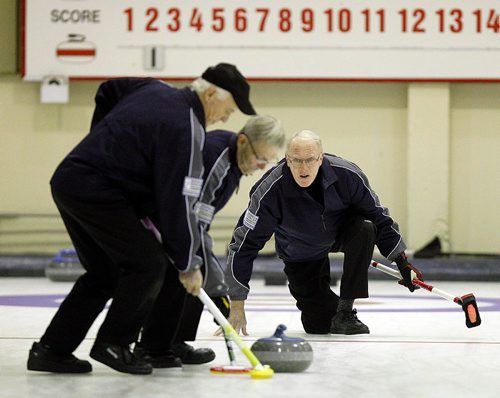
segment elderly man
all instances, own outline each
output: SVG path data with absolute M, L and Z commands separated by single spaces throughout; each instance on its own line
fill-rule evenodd
M 30 351 L 27 366 L 29 370 L 69 373 L 85 373 L 93 370 L 90 362 L 78 359 L 72 354 L 82 341 L 91 326 L 110 298 L 111 304 L 90 353 L 92 358 L 118 371 L 133 374 L 148 374 L 152 372 L 151 364 L 135 357 L 129 347 L 137 338 L 144 320 L 151 310 L 163 284 L 167 264 L 172 261 L 178 271 L 179 280 L 189 293 L 197 294 L 202 283 L 201 258 L 197 255 L 201 239 L 195 207 L 203 185 L 203 165 L 202 152 L 205 139 L 205 126 L 228 119 L 237 108 L 247 114 L 256 114 L 249 100 L 249 85 L 234 65 L 219 64 L 209 68 L 189 87 L 178 89 L 154 79 L 118 79 L 103 83 L 96 96 L 96 108 L 90 132 L 59 165 L 51 180 L 53 197 L 86 273 L 79 278 L 55 315 L 39 342 L 35 342 Z M 139 217 L 152 212 L 158 214 L 158 226 L 164 237 L 162 245 L 144 228 Z
M 395 223 L 386 208 L 382 207 L 376 194 L 371 188 L 365 175 L 355 164 L 336 156 L 323 153 L 321 140 L 315 133 L 306 130 L 295 134 L 287 148 L 286 159 L 268 172 L 252 189 L 248 208 L 240 218 L 230 245 L 226 278 L 230 287 L 231 309 L 229 320 L 238 332 L 247 335 L 244 301 L 248 295 L 253 262 L 259 251 L 274 233 L 277 253 L 284 262 L 291 294 L 296 300 L 304 329 L 307 333 L 320 334 L 369 334 L 369 328 L 358 319 L 353 304 L 355 298 L 368 298 L 368 268 L 375 243 L 386 258 L 396 261 L 404 279 L 402 283 L 411 291 L 415 290 L 410 280 L 416 275 L 421 280 L 423 275 L 407 261 L 404 251 L 406 247 Z M 330 252 L 343 252 L 345 256 L 339 298 L 330 288 L 330 265 L 328 256 Z
M 221 296 L 227 294 L 227 287 L 218 285 L 218 281 L 222 279 L 222 270 L 211 250 L 211 240 L 208 234 L 208 228 L 212 220 L 213 215 L 223 208 L 239 185 L 242 175 L 249 175 L 275 161 L 279 150 L 284 146 L 285 136 L 280 122 L 271 116 L 252 116 L 238 134 L 221 130 L 207 132 L 203 156 L 205 171 L 205 183 L 200 200 L 209 215 L 202 223 L 206 238 L 199 254 L 203 258 L 205 267 L 205 291 L 221 304 L 225 301 Z M 195 349 L 184 341 L 194 341 L 203 308 L 201 301 L 186 293 L 175 279 L 167 275 L 165 282 L 151 314 L 144 325 L 141 335 L 141 340 L 134 352 L 143 356 L 156 368 L 179 367 L 184 364 L 198 364 L 208 362 L 215 358 L 215 354 L 211 349 L 205 348 Z M 215 278 L 215 283 L 211 283 L 216 272 L 221 272 L 221 278 Z M 177 272 L 170 267 L 166 274 Z

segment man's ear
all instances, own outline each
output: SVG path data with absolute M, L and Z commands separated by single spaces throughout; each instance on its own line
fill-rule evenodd
M 213 97 L 216 95 L 216 87 L 212 85 L 207 88 L 203 94 L 204 101 L 207 102 Z
M 245 147 L 245 140 L 246 138 L 243 133 L 242 135 L 241 133 L 237 135 L 237 141 L 236 146 L 237 148 L 237 152 L 243 151 Z
M 246 139 L 247 139 L 245 135 L 241 133 L 239 134 L 238 135 L 237 141 L 240 145 L 244 144 Z

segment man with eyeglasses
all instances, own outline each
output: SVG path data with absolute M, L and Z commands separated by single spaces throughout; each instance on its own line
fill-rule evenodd
M 230 245 L 226 275 L 231 303 L 229 321 L 237 331 L 247 335 L 247 325 L 244 308 L 244 303 L 248 294 L 253 262 L 264 245 L 274 233 L 277 253 L 284 263 L 290 291 L 301 314 L 301 321 L 306 332 L 316 334 L 369 334 L 369 328 L 357 318 L 357 313 L 353 306 L 354 299 L 368 297 L 368 267 L 376 244 L 384 256 L 397 263 L 403 277 L 400 282 L 411 291 L 415 289 L 411 281 L 415 277 L 423 279 L 422 273 L 408 262 L 405 253 L 406 248 L 395 221 L 391 218 L 387 209 L 382 207 L 376 194 L 371 188 L 365 175 L 354 163 L 333 155 L 323 153 L 321 140 L 315 133 L 305 130 L 294 135 L 287 147 L 286 159 L 270 170 L 255 184 L 251 191 L 249 206 L 239 219 Z M 344 261 L 339 298 L 330 288 L 330 265 L 328 255 L 332 252 L 344 252 Z M 220 328 L 215 334 L 221 334 Z
M 226 298 L 227 286 L 220 283 L 223 278 L 223 271 L 211 249 L 213 244 L 208 230 L 215 214 L 223 208 L 239 185 L 242 175 L 249 175 L 274 161 L 285 142 L 284 131 L 280 122 L 271 116 L 260 115 L 249 118 L 238 134 L 223 130 L 216 130 L 207 133 L 203 152 L 204 182 L 196 209 L 203 232 L 202 246 L 198 254 L 203 260 L 204 288 L 227 316 L 229 312 L 229 302 Z M 216 354 L 209 348 L 195 348 L 185 342 L 195 340 L 203 308 L 201 301 L 186 292 L 175 277 L 176 269 L 169 263 L 165 281 L 150 315 L 143 326 L 140 342 L 136 345 L 134 353 L 149 362 L 155 368 L 165 368 L 180 367 L 184 364 L 200 364 L 212 361 Z M 149 217 L 147 226 L 154 231 L 155 215 Z

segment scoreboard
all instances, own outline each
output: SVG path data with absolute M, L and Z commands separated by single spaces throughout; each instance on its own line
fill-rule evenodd
M 188 79 L 198 76 L 207 66 L 222 62 L 234 63 L 249 78 L 254 80 L 447 81 L 500 81 L 500 0 L 140 0 L 21 0 L 21 19 L 22 75 L 25 80 L 42 80 L 44 76 L 59 75 L 75 79 L 98 79 L 121 76 L 146 76 L 171 79 Z

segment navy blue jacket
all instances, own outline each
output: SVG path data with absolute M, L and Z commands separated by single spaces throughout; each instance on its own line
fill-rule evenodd
M 333 155 L 325 154 L 321 167 L 324 206 L 311 197 L 307 191 L 296 184 L 290 170 L 284 161 L 266 173 L 251 189 L 249 206 L 239 220 L 229 247 L 228 265 L 226 271 L 226 281 L 229 286 L 229 294 L 232 299 L 241 300 L 247 297 L 254 259 L 274 232 L 277 252 L 283 261 L 299 262 L 324 258 L 332 249 L 340 232 L 339 228 L 347 217 L 353 214 L 360 214 L 373 222 L 377 227 L 376 244 L 383 255 L 392 260 L 406 248 L 395 222 L 389 215 L 388 209 L 382 206 L 363 172 L 353 163 Z
M 212 250 L 212 239 L 209 233 L 209 228 L 215 214 L 223 208 L 239 185 L 242 174 L 237 163 L 237 134 L 222 130 L 216 130 L 207 133 L 203 153 L 203 159 L 205 168 L 204 175 L 204 184 L 199 199 L 195 204 L 195 210 L 199 223 L 198 227 L 200 232 L 201 244 L 198 254 L 203 260 L 205 267 L 204 288 L 210 296 L 217 296 L 226 295 L 228 287 L 224 282 L 224 276 L 222 268 Z M 157 225 L 157 214 L 148 214 L 149 220 L 143 219 L 144 225 L 155 233 L 158 239 L 162 241 L 164 239 L 151 227 Z
M 205 265 L 204 288 L 210 296 L 219 296 L 227 294 L 227 285 L 223 283 L 224 275 L 222 268 L 212 251 L 212 239 L 208 232 L 214 214 L 224 207 L 234 192 L 238 187 L 242 174 L 237 165 L 237 135 L 231 132 L 220 130 L 207 132 L 203 156 L 205 170 L 203 187 L 198 201 L 195 205 L 195 209 L 199 222 L 200 233 L 202 237 L 200 254 Z
M 214 208 L 215 213 L 221 210 L 227 203 L 236 189 L 238 188 L 242 174 L 238 167 L 236 158 L 237 148 L 237 134 L 224 130 L 216 130 L 207 132 L 203 152 L 203 161 L 205 170 L 204 175 L 204 187 L 202 191 L 202 197 L 210 191 L 212 196 L 210 203 Z
M 52 190 L 89 203 L 109 203 L 124 202 L 130 204 L 139 215 L 157 212 L 159 221 L 159 229 L 163 236 L 163 244 L 167 253 L 179 270 L 188 271 L 200 266 L 202 261 L 196 254 L 201 243 L 197 217 L 193 209 L 202 189 L 204 172 L 202 154 L 205 137 L 205 117 L 202 105 L 196 93 L 189 88 L 177 89 L 155 79 L 115 79 L 103 83 L 96 94 L 96 107 L 90 132 L 59 165 L 51 180 Z

